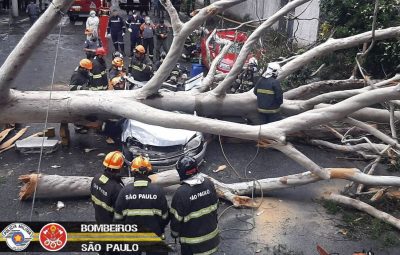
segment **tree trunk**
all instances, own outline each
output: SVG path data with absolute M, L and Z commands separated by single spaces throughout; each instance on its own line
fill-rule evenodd
M 243 206 L 254 206 L 254 201 L 245 195 L 250 195 L 254 191 L 256 195 L 264 194 L 269 191 L 293 187 L 313 183 L 322 179 L 308 171 L 303 173 L 273 178 L 269 178 L 245 182 L 226 184 L 204 174 L 203 176 L 210 179 L 214 184 L 218 192 L 220 198 L 228 200 L 238 207 Z M 32 198 L 35 188 L 37 184 L 36 198 L 57 199 L 87 197 L 90 195 L 90 184 L 93 177 L 75 176 L 43 175 L 31 174 L 29 175 L 23 175 L 19 178 L 24 184 L 19 193 L 19 199 L 24 200 Z M 394 186 L 400 187 L 400 177 L 386 176 L 372 176 L 364 174 L 356 168 L 327 168 L 323 170 L 328 172 L 331 179 L 342 179 L 349 180 L 367 185 Z M 153 182 L 165 187 L 180 183 L 176 170 L 169 170 L 149 176 Z M 133 182 L 133 178 L 124 178 L 125 183 Z

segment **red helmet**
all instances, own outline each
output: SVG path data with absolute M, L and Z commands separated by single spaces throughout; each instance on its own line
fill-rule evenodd
M 102 47 L 98 48 L 97 47 L 95 54 L 98 55 L 105 56 L 107 54 L 105 49 Z

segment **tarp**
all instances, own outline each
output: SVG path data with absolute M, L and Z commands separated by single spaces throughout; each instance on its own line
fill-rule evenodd
M 187 144 L 185 143 L 196 134 L 196 132 L 187 130 L 166 128 L 147 124 L 138 121 L 132 120 L 126 120 L 123 125 L 122 140 L 124 143 L 128 137 L 132 137 L 137 139 L 141 143 L 146 145 L 161 146 L 171 146 L 180 145 Z

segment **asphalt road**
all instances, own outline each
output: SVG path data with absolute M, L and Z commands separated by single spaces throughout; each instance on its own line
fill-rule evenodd
M 348 240 L 341 234 L 332 219 L 333 215 L 327 215 L 324 209 L 315 199 L 320 197 L 323 192 L 339 190 L 348 182 L 337 180 L 320 182 L 301 187 L 275 191 L 264 195 L 261 206 L 257 210 L 226 208 L 231 204 L 221 201 L 219 212 L 221 216 L 219 223 L 222 230 L 222 241 L 219 254 L 240 255 L 255 254 L 301 254 L 308 255 L 317 254 L 315 246 L 319 243 L 332 253 L 347 254 L 364 249 L 372 249 L 379 255 L 391 255 L 400 254 L 400 248 L 387 248 L 373 240 L 366 239 L 359 241 Z M 29 201 L 19 202 L 18 195 L 20 184 L 17 176 L 38 170 L 39 155 L 23 155 L 11 150 L 0 155 L 0 182 L 1 220 L 20 221 L 29 220 L 32 211 L 32 220 L 47 221 L 94 220 L 93 209 L 88 199 L 62 201 L 67 206 L 59 211 L 55 208 L 57 201 L 45 200 L 37 200 L 34 205 Z M 93 176 L 102 169 L 100 153 L 106 153 L 112 150 L 119 149 L 119 145 L 109 145 L 104 142 L 105 138 L 99 134 L 91 133 L 87 135 L 73 134 L 71 148 L 60 149 L 53 154 L 43 156 L 40 172 L 46 174 Z M 48 90 L 51 80 L 58 33 L 57 27 L 34 52 L 18 76 L 13 86 L 21 90 Z M 55 83 L 66 84 L 79 61 L 83 57 L 84 25 L 71 24 L 64 20 L 59 49 L 59 58 L 56 65 Z M 247 170 L 247 178 L 263 178 L 280 176 L 305 171 L 302 167 L 275 150 L 260 149 L 255 160 Z M 2 63 L 30 25 L 23 20 L 9 27 L 6 22 L 6 15 L 1 15 L 0 20 L 0 63 Z M 204 172 L 224 182 L 239 182 L 238 178 L 230 168 L 218 173 L 211 172 L 221 165 L 227 165 L 218 143 L 215 139 L 208 148 L 205 162 L 202 168 Z M 336 158 L 343 155 L 313 147 L 296 144 L 301 151 L 323 167 L 364 167 L 364 162 L 339 160 Z M 246 167 L 257 151 L 254 143 L 234 144 L 227 143 L 223 145 L 227 156 L 235 168 L 244 176 Z M 29 124 L 31 127 L 26 135 L 31 134 L 42 128 L 43 124 Z M 86 147 L 97 149 L 87 153 L 83 152 Z M 273 250 L 283 246 L 286 253 Z M 58 129 L 58 124 L 53 123 L 48 125 Z M 169 190 L 168 194 L 169 200 L 173 192 Z

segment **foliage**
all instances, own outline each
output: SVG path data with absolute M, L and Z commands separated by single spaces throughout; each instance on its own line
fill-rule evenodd
M 395 246 L 400 244 L 400 234 L 398 230 L 386 223 L 363 212 L 361 212 L 335 202 L 322 199 L 321 203 L 328 214 L 337 215 L 341 217 L 341 222 L 336 226 L 341 229 L 339 232 L 347 238 L 355 240 L 362 240 L 368 237 L 379 242 L 383 246 L 381 247 Z M 374 205 L 377 209 L 391 213 L 396 217 L 398 213 L 399 202 L 383 199 L 381 202 Z
M 320 36 L 321 40 L 327 40 L 332 34 L 334 38 L 341 38 L 346 37 L 371 30 L 375 3 L 375 1 L 367 0 L 321 0 L 320 4 L 321 8 L 321 19 Z M 387 40 L 377 43 L 369 54 L 364 65 L 367 72 L 375 78 L 382 78 L 394 72 L 395 68 L 399 64 L 400 54 L 400 40 Z M 400 25 L 400 0 L 380 0 L 378 10 L 376 28 L 379 29 Z M 345 55 L 341 56 L 344 60 L 340 61 L 350 65 L 344 66 L 340 66 L 340 68 L 352 69 L 355 63 L 354 58 L 357 52 L 361 52 L 363 48 L 347 50 Z M 329 63 L 334 63 L 328 59 Z

